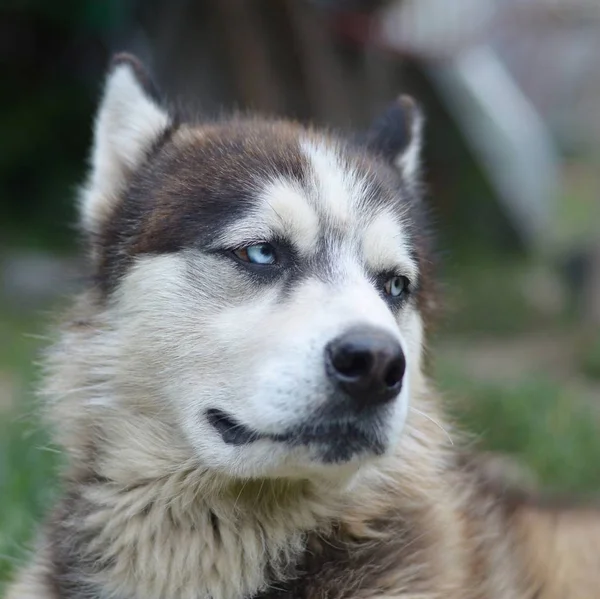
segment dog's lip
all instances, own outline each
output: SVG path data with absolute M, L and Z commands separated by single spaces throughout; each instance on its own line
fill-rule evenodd
M 220 435 L 226 444 L 238 446 L 247 444 L 264 439 L 274 442 L 287 443 L 293 445 L 305 445 L 314 443 L 324 445 L 337 445 L 341 443 L 363 449 L 370 447 L 375 453 L 379 454 L 383 452 L 383 446 L 381 441 L 370 426 L 355 419 L 342 421 L 336 420 L 308 426 L 302 426 L 279 434 L 264 433 L 254 430 L 243 424 L 221 410 L 214 408 L 206 411 L 207 420 Z
M 226 444 L 235 445 L 244 445 L 259 440 L 265 436 L 251 429 L 234 419 L 224 412 L 218 409 L 209 409 L 206 414 L 207 420 L 220 435 Z

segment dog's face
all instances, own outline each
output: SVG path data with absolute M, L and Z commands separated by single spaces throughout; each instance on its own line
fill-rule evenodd
M 113 343 L 119 356 L 116 383 L 122 396 L 154 405 L 157 419 L 168 412 L 203 466 L 241 477 L 298 476 L 347 470 L 393 449 L 402 432 L 413 386 L 420 376 L 422 335 L 420 308 L 423 281 L 414 175 L 421 117 L 414 105 L 402 100 L 387 115 L 406 135 L 398 142 L 384 120 L 371 130 L 364 147 L 357 147 L 291 123 L 239 120 L 207 125 L 173 123 L 172 117 L 155 101 L 138 63 L 123 57 L 112 68 L 97 121 L 91 178 L 82 199 L 83 223 L 90 236 L 97 279 L 113 329 Z

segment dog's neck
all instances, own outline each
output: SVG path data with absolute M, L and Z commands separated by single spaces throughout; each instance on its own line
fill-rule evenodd
M 66 578 L 89 581 L 89 588 L 100 596 L 153 599 L 176 597 L 235 599 L 253 596 L 294 576 L 296 567 L 306 550 L 307 537 L 312 534 L 327 536 L 332 526 L 343 520 L 350 510 L 357 529 L 377 512 L 377 504 L 389 485 L 402 489 L 402 501 L 419 506 L 427 498 L 427 487 L 433 484 L 435 451 L 419 464 L 411 462 L 412 444 L 426 444 L 426 439 L 412 438 L 399 446 L 399 456 L 391 456 L 363 469 L 352 481 L 342 482 L 270 479 L 251 481 L 235 481 L 201 468 L 183 448 L 177 448 L 152 427 L 153 418 L 142 424 L 132 417 L 111 423 L 112 439 L 105 439 L 104 449 L 86 463 L 94 463 L 93 473 L 76 472 L 72 478 L 74 493 L 65 500 L 57 521 L 58 533 L 51 536 L 65 541 L 55 553 L 79 571 Z M 133 444 L 130 426 L 138 431 Z M 142 442 L 140 430 L 148 436 Z
M 294 568 L 304 551 L 307 534 L 312 531 L 324 534 L 344 509 L 344 485 L 323 481 L 269 479 L 249 481 L 236 481 L 202 468 L 181 448 L 161 444 L 161 438 L 148 422 L 141 424 L 130 417 L 117 427 L 111 423 L 111 440 L 88 461 L 88 475 L 78 468 L 67 480 L 67 495 L 56 520 L 54 538 L 64 539 L 64 545 L 55 551 L 70 568 L 78 568 L 68 578 L 88 581 L 90 589 L 102 596 L 153 599 L 176 597 L 231 599 L 253 596 L 271 584 L 294 576 Z M 127 429 L 132 426 L 138 429 L 135 445 Z M 149 436 L 142 442 L 140 430 Z

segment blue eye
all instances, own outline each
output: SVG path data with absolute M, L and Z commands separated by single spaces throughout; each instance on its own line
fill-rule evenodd
M 407 291 L 409 286 L 409 282 L 407 278 L 403 276 L 395 276 L 390 278 L 385 282 L 384 287 L 386 294 L 394 298 L 399 298 Z
M 275 249 L 270 243 L 261 243 L 249 246 L 234 251 L 234 253 L 239 259 L 253 264 L 262 265 L 272 265 L 277 262 L 277 258 Z

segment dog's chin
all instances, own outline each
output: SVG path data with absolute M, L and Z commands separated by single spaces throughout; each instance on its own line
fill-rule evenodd
M 216 409 L 209 409 L 206 414 L 207 421 L 226 445 L 248 451 L 253 447 L 269 445 L 278 453 L 287 453 L 291 456 L 304 456 L 303 462 L 316 467 L 357 464 L 382 456 L 388 451 L 390 444 L 389 424 L 383 414 L 355 417 L 318 419 L 290 427 L 278 433 L 268 433 L 255 430 L 240 422 L 226 412 Z

